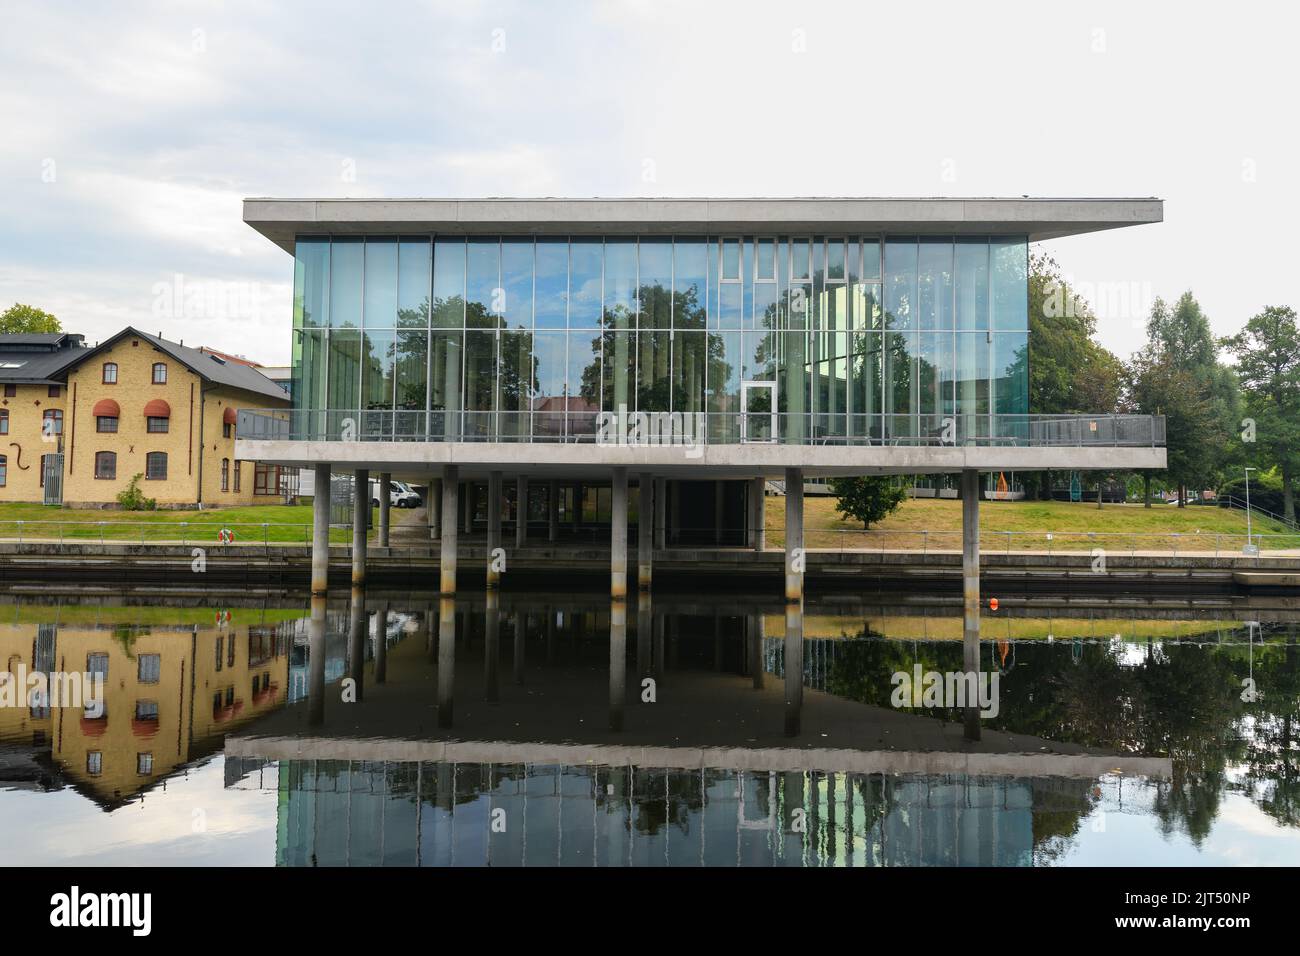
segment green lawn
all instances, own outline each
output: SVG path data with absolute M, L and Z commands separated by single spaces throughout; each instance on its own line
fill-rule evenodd
M 25 540 L 80 540 L 159 541 L 183 540 L 196 543 L 217 543 L 218 531 L 227 527 L 235 532 L 237 542 L 309 543 L 312 518 L 310 504 L 292 505 L 273 505 L 195 510 L 132 511 L 58 508 L 31 503 L 0 503 L 0 540 L 15 540 L 21 536 Z M 345 528 L 331 529 L 331 542 L 344 544 L 350 540 L 350 530 Z
M 981 548 L 986 551 L 1013 550 L 1090 550 L 1099 546 L 1110 551 L 1157 550 L 1240 552 L 1246 543 L 1245 513 L 1211 506 L 1192 506 L 1180 509 L 1172 505 L 1109 504 L 1098 510 L 1096 503 L 982 501 L 980 510 Z M 907 499 L 897 511 L 864 535 L 860 523 L 845 521 L 836 513 L 834 497 L 809 497 L 805 499 L 805 546 L 811 548 L 860 547 L 960 550 L 961 502 L 951 499 Z M 1277 522 L 1255 516 L 1251 529 L 1262 549 L 1300 548 L 1300 536 Z M 784 498 L 766 498 L 766 540 L 769 547 L 782 547 L 784 536 Z

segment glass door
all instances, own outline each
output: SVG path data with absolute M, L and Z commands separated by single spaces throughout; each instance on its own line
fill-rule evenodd
M 746 443 L 757 442 L 768 443 L 776 441 L 777 431 L 776 419 L 777 397 L 777 383 L 772 381 L 744 381 L 741 386 L 742 417 L 741 422 L 741 441 Z

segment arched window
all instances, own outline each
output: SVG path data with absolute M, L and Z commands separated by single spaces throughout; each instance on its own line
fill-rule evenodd
M 105 384 L 116 384 L 118 379 L 118 367 L 116 363 L 110 362 L 105 362 L 102 367 L 102 382 Z
M 147 480 L 165 480 L 167 476 L 167 453 L 154 451 L 146 454 L 146 472 L 145 476 Z
M 94 479 L 114 480 L 116 476 L 116 453 L 109 451 L 100 451 L 95 454 L 95 470 Z
M 152 367 L 152 384 L 165 384 L 167 381 L 167 367 L 165 363 L 154 363 Z

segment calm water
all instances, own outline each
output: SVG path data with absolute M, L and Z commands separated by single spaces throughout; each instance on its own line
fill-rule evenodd
M 810 603 L 801 617 L 758 599 L 657 599 L 624 612 L 597 598 L 507 594 L 497 599 L 476 593 L 442 605 L 402 594 L 292 607 L 119 607 L 77 603 L 0 605 L 0 648 L 8 672 L 93 670 L 105 674 L 103 716 L 36 698 L 0 708 L 0 820 L 13 821 L 0 848 L 2 864 L 493 865 L 1166 865 L 1300 863 L 1300 781 L 1297 777 L 1300 639 L 1288 612 L 1213 606 L 1054 606 L 1049 598 L 985 618 L 983 668 L 999 676 L 999 708 L 964 774 L 948 754 L 963 749 L 955 710 L 891 707 L 894 674 L 961 669 L 960 620 L 942 598 L 914 597 L 904 604 Z M 804 691 L 797 736 L 785 734 L 784 646 L 801 637 Z

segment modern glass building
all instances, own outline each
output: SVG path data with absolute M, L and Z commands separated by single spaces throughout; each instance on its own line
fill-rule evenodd
M 305 439 L 342 433 L 346 418 L 369 440 L 590 441 L 597 438 L 599 413 L 676 413 L 703 427 L 705 441 L 881 442 L 937 438 L 953 419 L 969 434 L 1024 434 L 1028 403 L 1027 235 L 897 235 L 882 233 L 824 235 L 295 235 L 293 391 L 302 414 L 294 431 Z

